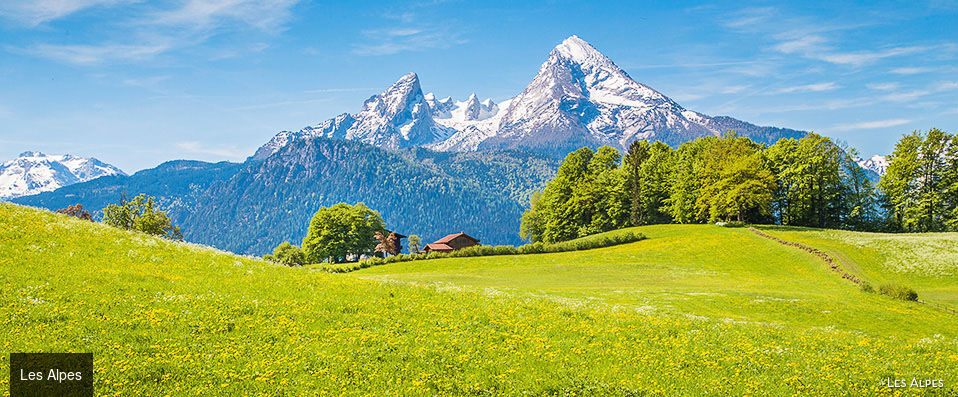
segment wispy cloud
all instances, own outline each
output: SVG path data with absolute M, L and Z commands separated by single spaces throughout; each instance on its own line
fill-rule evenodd
M 866 129 L 872 129 L 892 127 L 906 124 L 911 122 L 911 120 L 903 119 L 892 119 L 888 120 L 884 120 L 863 122 L 847 124 L 839 124 L 829 129 L 836 131 L 846 131 Z
M 889 72 L 893 74 L 906 75 L 911 75 L 925 73 L 930 72 L 935 70 L 934 68 L 926 67 L 902 67 L 898 68 L 895 68 L 889 71 Z
M 240 159 L 245 157 L 250 152 L 247 150 L 241 150 L 234 146 L 226 146 L 212 147 L 196 141 L 187 141 L 185 142 L 177 142 L 176 147 L 189 153 L 209 155 L 233 159 Z
M 400 52 L 447 48 L 455 45 L 464 44 L 468 40 L 461 39 L 458 33 L 453 32 L 448 29 L 435 27 L 435 28 L 404 28 L 365 30 L 361 34 L 366 38 L 365 42 L 355 46 L 352 52 L 357 55 L 366 56 L 393 55 Z
M 271 35 L 281 32 L 291 16 L 291 8 L 300 0 L 187 0 L 169 8 L 146 7 L 133 7 L 121 18 L 116 18 L 108 22 L 115 36 L 99 43 L 70 44 L 56 43 L 41 43 L 11 50 L 59 61 L 82 65 L 91 65 L 114 61 L 138 61 L 149 60 L 163 53 L 183 48 L 199 45 L 219 34 L 246 31 L 257 31 L 262 34 Z M 65 17 L 80 9 L 101 5 L 136 2 L 129 0 L 43 0 L 50 5 L 56 5 L 55 10 L 43 15 L 50 15 L 45 20 Z M 239 45 L 241 51 L 254 52 L 261 51 L 267 46 L 263 43 L 246 44 Z M 233 56 L 236 49 L 209 54 L 219 58 Z
M 707 97 L 703 94 L 689 93 L 675 93 L 670 95 L 676 99 L 676 100 L 684 102 L 697 100 Z
M 299 0 L 188 0 L 181 7 L 147 14 L 143 22 L 159 25 L 166 25 L 182 27 L 199 30 L 207 30 L 237 23 L 263 30 L 271 30 L 280 28 L 290 18 L 290 9 Z
M 807 58 L 828 62 L 833 64 L 842 65 L 860 66 L 878 61 L 887 58 L 914 54 L 926 51 L 931 48 L 918 46 L 901 46 L 888 48 L 880 50 L 848 52 L 843 52 L 835 48 L 826 37 L 818 34 L 810 34 L 800 37 L 787 39 L 773 46 L 773 49 L 785 54 L 797 54 Z
M 751 87 L 744 85 L 734 85 L 730 86 L 727 86 L 720 89 L 719 92 L 722 94 L 735 94 L 740 93 L 746 90 Z
M 842 53 L 838 52 L 832 53 L 818 54 L 816 58 L 836 64 L 859 66 L 886 58 L 915 54 L 929 50 L 929 47 L 909 46 L 891 48 L 879 51 L 869 51 Z
M 958 89 L 958 81 L 944 81 L 937 84 L 936 91 L 945 91 L 954 90 Z
M 735 28 L 746 28 L 758 24 L 763 23 L 772 18 L 776 12 L 776 9 L 772 7 L 754 7 L 752 8 L 745 8 L 734 13 L 723 23 L 726 27 Z
M 160 88 L 160 84 L 164 81 L 168 80 L 173 76 L 167 75 L 156 76 L 137 78 L 129 78 L 122 80 L 123 84 L 134 87 L 144 88 L 150 91 L 157 92 L 161 91 Z
M 839 88 L 839 86 L 833 82 L 826 82 L 824 83 L 811 84 L 805 85 L 801 85 L 789 87 L 784 88 L 777 91 L 777 93 L 785 93 L 808 92 L 820 92 L 833 90 Z
M 886 101 L 897 102 L 907 102 L 912 101 L 928 94 L 929 94 L 929 91 L 923 90 L 915 90 L 911 91 L 890 93 L 879 98 Z
M 891 91 L 895 90 L 899 88 L 900 84 L 895 82 L 891 82 L 887 83 L 870 83 L 865 85 L 870 89 L 881 91 Z
M 302 92 L 309 94 L 327 93 L 350 92 L 357 92 L 374 90 L 376 88 L 364 88 L 359 87 L 355 88 L 336 88 L 316 89 L 306 90 Z
M 4 0 L 0 5 L 0 15 L 17 20 L 29 26 L 35 26 L 70 15 L 85 9 L 96 7 L 105 7 L 128 3 L 133 3 L 140 0 Z
M 140 60 L 149 59 L 171 48 L 168 44 L 145 45 L 109 44 L 95 45 L 68 45 L 41 44 L 18 51 L 41 57 L 64 62 L 82 65 L 96 64 L 108 59 L 113 60 Z

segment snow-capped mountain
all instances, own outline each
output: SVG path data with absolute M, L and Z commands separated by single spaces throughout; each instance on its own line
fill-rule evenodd
M 433 94 L 423 94 L 416 73 L 409 73 L 384 92 L 367 100 L 357 115 L 344 114 L 319 125 L 305 128 L 298 132 L 283 131 L 256 152 L 253 159 L 264 159 L 294 138 L 306 136 L 320 136 L 358 140 L 391 149 L 420 145 L 443 151 L 466 151 L 519 148 L 560 156 L 583 146 L 597 147 L 605 144 L 625 150 L 635 140 L 660 140 L 674 147 L 698 137 L 720 135 L 731 129 L 756 141 L 772 144 L 781 138 L 805 136 L 803 131 L 771 127 L 762 127 L 724 116 L 712 117 L 686 109 L 671 99 L 651 88 L 634 80 L 610 59 L 576 36 L 571 36 L 553 49 L 533 80 L 518 96 L 497 104 L 491 100 L 480 101 L 475 93 L 462 102 L 449 98 L 439 99 Z
M 886 156 L 875 155 L 867 159 L 856 159 L 859 166 L 866 170 L 872 171 L 880 176 L 884 175 L 888 166 L 888 162 Z
M 736 131 L 757 141 L 771 143 L 782 137 L 805 135 L 800 131 L 777 129 L 774 134 L 760 133 L 763 128 L 730 118 L 724 119 L 714 118 L 685 109 L 671 99 L 651 88 L 634 80 L 611 60 L 579 37 L 573 35 L 553 49 L 533 80 L 520 95 L 514 99 L 502 119 L 498 133 L 481 144 L 479 148 L 492 147 L 520 147 L 562 155 L 578 147 L 608 145 L 624 149 L 635 140 L 658 140 L 674 146 L 699 137 L 722 134 L 728 130 L 728 124 L 736 124 Z
M 54 190 L 58 188 L 76 183 L 88 181 L 106 175 L 126 175 L 122 170 L 93 158 L 84 158 L 71 155 L 47 155 L 40 152 L 24 152 L 14 159 L 0 164 L 0 199 L 6 199 Z
M 294 139 L 307 136 L 321 136 L 331 138 L 355 140 L 389 149 L 396 149 L 413 146 L 422 146 L 442 141 L 452 135 L 455 131 L 436 122 L 426 98 L 421 89 L 418 76 L 414 73 L 408 73 L 382 93 L 371 97 L 365 101 L 361 111 L 355 115 L 343 114 L 317 125 L 307 127 L 297 132 L 283 131 L 278 134 L 254 154 L 253 159 L 264 159 Z

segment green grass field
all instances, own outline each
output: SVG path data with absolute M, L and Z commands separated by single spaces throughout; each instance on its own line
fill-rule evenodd
M 788 394 L 815 395 L 895 393 L 958 393 L 958 317 L 925 305 L 862 292 L 810 255 L 742 230 L 703 225 L 665 225 L 638 228 L 649 240 L 594 250 L 551 254 L 445 259 L 390 264 L 345 274 L 329 274 L 304 268 L 286 268 L 189 244 L 176 243 L 24 207 L 0 203 L 0 339 L 5 374 L 10 352 L 94 352 L 97 393 L 128 395 L 269 395 L 356 394 L 419 395 L 450 394 L 617 395 Z M 768 233 L 841 254 L 870 282 L 897 281 L 913 287 L 925 301 L 958 302 L 958 278 L 954 274 L 958 245 L 955 235 L 869 235 L 845 232 L 764 228 Z M 943 379 L 944 389 L 887 389 L 880 382 L 887 378 Z

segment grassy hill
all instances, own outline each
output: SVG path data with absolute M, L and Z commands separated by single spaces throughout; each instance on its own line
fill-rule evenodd
M 754 394 L 868 394 L 885 390 L 880 381 L 886 377 L 943 379 L 948 392 L 958 391 L 958 318 L 926 306 L 861 292 L 809 255 L 742 230 L 708 226 L 654 226 L 639 229 L 650 239 L 632 244 L 589 251 L 536 255 L 449 259 L 393 264 L 347 274 L 327 274 L 300 268 L 286 268 L 189 244 L 176 243 L 0 202 L 0 331 L 1 373 L 7 373 L 8 352 L 94 352 L 98 394 L 262 394 L 266 395 L 353 394 L 536 394 L 699 395 L 707 393 Z M 885 272 L 882 265 L 857 264 L 867 274 L 911 281 L 920 294 L 948 300 L 955 278 Z M 835 243 L 852 257 L 855 245 L 824 232 L 771 230 L 767 231 Z

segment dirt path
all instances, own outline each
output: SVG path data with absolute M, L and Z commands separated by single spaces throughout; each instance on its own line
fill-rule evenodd
M 749 230 L 754 233 L 760 236 L 777 242 L 787 246 L 792 246 L 801 249 L 818 257 L 827 263 L 832 270 L 838 272 L 844 278 L 856 284 L 862 284 L 862 281 L 857 277 L 849 273 L 840 265 L 838 260 L 834 259 L 832 256 L 822 251 L 812 247 L 799 243 L 787 241 L 781 239 L 767 234 L 757 229 L 750 227 Z
M 840 262 L 858 274 L 862 274 L 861 270 L 840 253 L 832 251 L 831 255 L 815 248 L 800 243 L 787 241 L 767 234 L 757 229 L 750 227 L 749 230 L 760 236 L 777 242 L 781 244 L 798 248 L 817 256 L 827 263 L 828 263 L 831 269 L 841 274 L 843 278 L 848 280 L 856 284 L 863 284 L 862 280 L 847 272 L 839 263 Z M 917 302 L 927 306 L 932 307 L 953 315 L 958 315 L 958 311 L 937 303 L 933 303 L 918 299 Z M 839 258 L 836 261 L 835 257 Z

